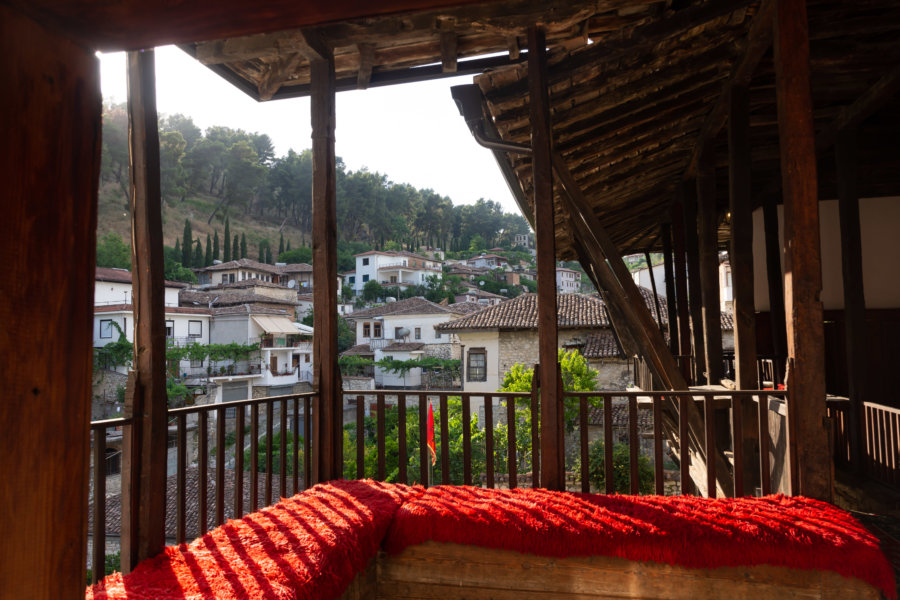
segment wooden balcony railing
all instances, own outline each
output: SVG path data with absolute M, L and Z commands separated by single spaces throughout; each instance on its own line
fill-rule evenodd
M 860 448 L 863 469 L 868 476 L 884 484 L 900 489 L 900 409 L 866 401 L 863 405 L 863 435 Z M 831 417 L 835 465 L 847 467 L 851 466 L 851 439 L 848 412 L 850 408 L 850 400 L 845 398 L 830 398 L 827 403 L 828 416 Z

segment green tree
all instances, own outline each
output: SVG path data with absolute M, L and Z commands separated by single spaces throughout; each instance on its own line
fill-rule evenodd
M 187 142 L 179 131 L 168 131 L 159 134 L 160 184 L 161 193 L 163 197 L 183 197 L 186 192 L 185 188 L 186 178 L 182 160 Z
M 220 244 L 219 239 L 218 232 L 219 231 L 215 230 L 213 240 L 213 247 L 212 256 L 213 260 L 219 260 L 220 256 Z
M 279 247 L 278 254 L 279 256 L 285 252 L 285 242 L 283 234 L 283 232 L 280 236 Z
M 203 266 L 204 259 L 204 255 L 201 241 L 198 239 L 195 244 L 191 261 L 192 267 L 199 268 Z
M 236 233 L 233 238 L 232 247 L 232 260 L 236 260 L 246 257 L 246 251 L 242 252 L 240 246 L 239 237 Z
M 192 267 L 192 258 L 193 238 L 190 220 L 185 219 L 181 246 L 182 254 L 182 258 L 181 262 L 184 267 L 188 268 Z
M 630 453 L 630 448 L 628 444 L 613 444 L 613 487 L 615 492 L 625 494 L 631 494 Z M 590 444 L 588 453 L 589 471 L 589 481 L 593 490 L 600 492 L 605 492 L 605 455 L 604 440 L 595 440 Z M 648 494 L 653 492 L 655 475 L 649 458 L 643 455 L 638 455 L 639 481 L 639 490 L 641 494 Z M 576 461 L 575 472 L 581 474 L 580 458 Z
M 259 262 L 262 263 L 268 262 L 266 260 L 266 248 L 268 245 L 268 241 L 269 240 L 265 239 L 260 242 L 258 246 L 259 256 Z
M 385 291 L 381 284 L 374 280 L 366 282 L 362 290 L 362 297 L 367 302 L 372 302 L 385 297 Z
M 224 251 L 223 262 L 228 262 L 234 259 L 232 252 L 232 246 L 230 232 L 230 220 L 227 216 L 225 221 L 224 238 Z
M 98 267 L 106 267 L 127 269 L 131 269 L 131 251 L 130 246 L 126 245 L 118 234 L 110 232 L 98 240 L 96 263 Z
M 266 246 L 266 251 L 265 262 L 268 264 L 274 264 L 271 248 L 267 241 Z
M 204 262 L 204 266 L 211 266 L 213 259 L 213 252 L 211 236 L 208 234 L 207 236 Z
M 247 258 L 248 254 L 248 249 L 246 237 L 245 233 L 242 232 L 240 242 L 240 258 Z M 237 243 L 235 243 L 235 248 L 237 247 Z M 237 240 L 237 236 L 235 236 L 235 240 Z
M 292 263 L 311 263 L 312 259 L 312 252 L 311 248 L 305 247 L 300 247 L 298 248 L 287 250 L 279 255 L 279 262 Z
M 177 260 L 180 264 L 182 257 L 181 251 L 180 240 L 179 238 L 176 238 L 175 247 L 174 245 L 174 250 L 177 255 Z

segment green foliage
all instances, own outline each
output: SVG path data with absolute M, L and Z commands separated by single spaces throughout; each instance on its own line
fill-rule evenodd
M 442 359 L 435 357 L 424 357 L 417 359 L 399 360 L 386 356 L 375 363 L 382 371 L 396 374 L 397 376 L 404 377 L 414 368 L 419 368 L 427 370 L 436 370 L 447 371 L 458 378 L 460 370 L 460 361 L 455 359 Z
M 186 218 L 185 221 L 181 243 L 181 249 L 182 253 L 181 260 L 181 264 L 185 267 L 190 269 L 193 265 L 192 261 L 193 237 L 190 221 Z
M 366 282 L 362 290 L 362 298 L 368 302 L 373 302 L 386 296 L 386 293 L 381 284 L 374 280 Z
M 351 327 L 344 318 L 338 315 L 337 320 L 338 333 L 337 348 L 338 353 L 343 352 L 351 347 L 355 344 L 356 338 L 355 328 Z M 301 323 L 308 326 L 314 326 L 314 320 L 313 311 L 311 308 L 305 317 L 301 318 Z
M 232 247 L 230 231 L 230 220 L 227 216 L 225 221 L 224 238 L 224 251 L 223 262 L 228 262 L 233 260 L 232 253 Z
M 207 233 L 206 247 L 205 251 L 204 266 L 211 266 L 213 259 L 213 249 L 212 245 L 211 236 Z
M 613 479 L 615 492 L 625 494 L 631 494 L 630 480 L 630 447 L 626 444 L 613 444 Z M 590 444 L 588 453 L 589 469 L 589 480 L 593 490 L 600 492 L 605 492 L 605 452 L 603 440 L 596 440 Z M 653 492 L 655 475 L 649 458 L 643 455 L 638 455 L 639 477 L 639 489 L 641 494 L 648 494 Z M 580 457 L 576 462 L 575 472 L 581 474 Z
M 296 452 L 299 469 L 303 470 L 304 460 L 304 438 L 299 435 L 296 451 L 294 445 L 294 437 L 291 432 L 287 432 L 286 441 L 286 459 L 285 464 L 286 474 L 293 475 L 293 457 Z M 280 473 L 282 456 L 281 451 L 281 435 L 277 430 L 272 437 L 272 473 Z M 263 435 L 259 439 L 257 446 L 257 472 L 266 473 L 267 436 Z M 244 450 L 244 470 L 249 471 L 251 467 L 251 449 L 248 445 Z M 232 436 L 231 444 L 235 443 Z
M 290 250 L 287 250 L 279 254 L 278 258 L 279 262 L 292 263 L 311 263 L 312 259 L 312 249 L 307 247 L 301 247 Z
M 168 402 L 167 400 L 168 407 L 173 408 L 183 406 L 188 399 L 192 397 L 192 394 L 189 388 L 172 377 L 167 378 L 166 387 Z
M 120 236 L 115 233 L 110 232 L 98 240 L 97 249 L 97 256 L 96 263 L 98 267 L 103 267 L 131 269 L 131 247 L 125 243 Z
M 219 231 L 215 230 L 213 240 L 213 247 L 212 256 L 213 260 L 220 260 L 220 245 L 218 232 Z
M 338 363 L 342 374 L 348 376 L 358 376 L 364 374 L 368 368 L 375 364 L 373 359 L 363 357 L 354 355 L 350 355 L 346 356 L 339 356 Z
M 121 559 L 120 552 L 105 555 L 104 568 L 104 576 L 109 575 L 120 570 L 121 566 Z M 92 569 L 86 569 L 86 585 L 90 585 L 92 578 Z
M 248 254 L 246 234 L 242 232 L 240 240 L 240 258 L 247 258 Z M 236 248 L 238 244 L 237 243 L 237 236 L 235 236 L 235 241 L 234 248 Z
M 164 247 L 164 276 L 166 280 L 196 283 L 197 279 L 195 274 L 189 269 L 183 267 L 181 261 L 182 255 L 179 244 L 180 240 L 176 239 L 176 248 Z
M 115 342 L 111 342 L 99 348 L 94 348 L 94 356 L 93 365 L 95 370 L 101 369 L 114 369 L 119 366 L 127 366 L 132 363 L 134 355 L 134 350 L 133 343 L 127 340 L 126 336 L 120 325 L 114 319 L 110 325 L 117 330 L 119 336 Z

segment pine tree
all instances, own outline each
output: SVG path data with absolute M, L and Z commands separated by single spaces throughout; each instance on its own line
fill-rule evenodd
M 192 266 L 195 268 L 200 268 L 203 264 L 204 257 L 203 253 L 202 244 L 200 240 L 198 239 L 194 248 L 192 259 Z
M 220 251 L 219 238 L 217 230 L 215 230 L 213 241 L 213 260 L 219 260 L 220 256 Z
M 245 253 L 240 252 L 239 236 L 235 233 L 232 245 L 232 260 L 237 260 L 241 258 L 246 258 Z
M 241 258 L 247 258 L 248 254 L 247 244 L 246 237 L 244 233 L 242 233 L 240 243 L 240 252 Z M 235 236 L 235 240 L 237 240 L 237 236 Z
M 205 252 L 204 266 L 211 266 L 213 259 L 213 254 L 211 237 L 208 233 L 207 238 Z
M 226 217 L 224 236 L 224 251 L 223 262 L 228 262 L 236 258 L 233 256 L 230 232 L 230 219 Z
M 269 264 L 274 264 L 271 248 L 267 242 L 266 247 L 266 258 L 265 262 Z
M 182 255 L 182 265 L 186 268 L 192 267 L 192 256 L 193 240 L 191 226 L 189 220 L 185 218 L 185 223 L 183 232 L 182 247 L 181 245 Z
M 260 242 L 258 247 L 259 251 L 259 262 L 264 263 L 266 262 L 266 247 L 268 243 L 267 239 Z
M 282 233 L 280 236 L 279 250 L 278 253 L 279 258 L 285 251 L 285 243 L 284 238 Z

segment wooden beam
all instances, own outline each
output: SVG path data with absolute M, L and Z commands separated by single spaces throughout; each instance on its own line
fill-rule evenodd
M 814 128 L 810 84 L 808 25 L 805 0 L 775 0 L 775 59 L 777 106 L 784 196 L 786 261 L 785 290 L 788 348 L 790 362 L 788 448 L 796 453 L 798 472 L 791 474 L 792 482 L 797 481 L 799 489 L 791 489 L 792 493 L 828 501 L 833 499 L 832 459 L 828 446 L 828 434 L 825 407 L 823 310 L 820 298 L 822 285 Z
M 311 109 L 313 168 L 312 197 L 314 328 L 315 332 L 313 349 L 316 378 L 315 384 L 318 394 L 313 416 L 315 451 L 312 484 L 342 477 L 343 470 L 342 447 L 342 394 L 337 363 L 337 240 L 335 148 L 335 78 L 333 57 L 326 52 L 326 58 L 310 60 L 312 86 Z
M 672 245 L 671 224 L 666 223 L 662 225 L 662 238 L 664 261 L 665 283 L 668 320 L 669 346 L 674 356 L 679 354 L 679 340 L 677 310 L 677 298 L 672 249 Z
M 664 326 L 663 323 L 660 303 L 652 265 L 650 252 L 645 252 L 645 259 L 647 263 L 650 276 L 651 288 L 653 296 L 655 311 L 656 309 L 656 320 L 659 328 L 662 332 Z
M 132 186 L 131 209 L 133 246 L 132 257 L 134 320 L 135 413 L 136 427 L 140 428 L 139 462 L 140 466 L 137 554 L 132 564 L 160 553 L 165 546 L 165 496 L 159 492 L 166 486 L 167 454 L 167 420 L 168 398 L 166 389 L 164 271 L 161 205 L 158 124 L 156 107 L 155 54 L 153 50 L 127 53 L 128 112 L 129 116 L 130 172 Z
M 537 253 L 539 363 L 541 390 L 541 486 L 547 489 L 565 490 L 565 473 L 559 470 L 557 457 L 563 453 L 563 441 L 558 434 L 558 427 L 562 419 L 562 398 L 558 396 L 559 379 L 557 350 L 558 344 L 556 286 L 556 243 L 554 227 L 553 175 L 551 162 L 552 140 L 547 79 L 546 49 L 544 31 L 535 25 L 528 28 L 528 65 L 532 130 L 532 161 Z
M 90 447 L 92 334 L 98 188 L 101 145 L 101 100 L 98 62 L 93 52 L 44 27 L 5 3 L 0 8 L 0 80 L 8 91 L 0 96 L 0 152 L 5 158 L 0 164 L 4 186 L 0 249 L 5 275 L 0 281 L 0 356 L 6 376 L 0 418 L 5 433 L 0 437 L 0 453 L 5 457 L 0 495 L 2 539 L 0 543 L 0 595 L 11 598 L 66 599 L 84 598 Z
M 455 32 L 451 30 L 441 31 L 440 38 L 440 45 L 442 69 L 444 73 L 455 73 L 457 69 L 458 38 Z
M 866 400 L 866 373 L 867 359 L 866 310 L 859 209 L 859 201 L 857 191 L 857 145 L 855 128 L 839 131 L 835 150 L 838 186 L 843 286 L 845 343 L 847 359 L 847 377 L 849 386 L 850 408 L 848 412 L 848 432 L 850 439 L 850 464 L 857 470 L 862 468 L 862 448 L 864 413 L 863 404 Z
M 682 371 L 686 381 L 693 382 L 693 369 L 689 360 L 691 353 L 691 339 L 689 309 L 685 240 L 684 211 L 682 200 L 677 200 L 672 207 L 673 252 L 674 256 L 675 279 L 678 316 L 679 348 L 678 352 L 682 357 Z
M 258 89 L 259 99 L 263 101 L 270 100 L 281 87 L 284 82 L 288 80 L 289 76 L 294 73 L 304 58 L 299 52 L 296 52 L 277 59 L 267 64 L 267 71 L 260 81 Z
M 704 374 L 706 371 L 704 333 L 702 317 L 702 301 L 698 229 L 697 198 L 696 185 L 692 182 L 685 182 L 683 188 L 685 245 L 687 257 L 688 285 L 688 303 L 691 320 L 693 369 L 693 379 L 696 384 L 707 381 Z
M 817 134 L 815 144 L 818 151 L 826 149 L 836 142 L 840 132 L 855 128 L 867 118 L 885 105 L 900 92 L 900 67 L 894 67 L 883 76 L 871 87 L 851 104 L 843 108 L 835 120 Z
M 712 142 L 701 154 L 697 179 L 698 228 L 700 279 L 705 362 L 707 383 L 711 385 L 719 385 L 723 376 L 721 322 L 718 267 L 718 218 L 716 196 L 715 155 Z
M 510 60 L 515 60 L 519 58 L 520 53 L 520 49 L 518 41 L 518 37 L 514 35 L 507 36 L 508 55 Z
M 368 88 L 371 79 L 374 62 L 374 54 L 375 46 L 371 43 L 361 43 L 357 45 L 359 56 L 359 67 L 357 75 L 357 89 L 363 90 Z
M 751 168 L 749 134 L 749 95 L 747 86 L 739 86 L 731 89 L 728 125 L 729 153 L 729 205 L 731 216 L 730 264 L 732 276 L 736 381 L 737 389 L 758 389 L 754 292 L 754 279 L 752 241 L 753 227 L 750 191 L 751 185 Z
M 765 235 L 766 263 L 770 310 L 770 325 L 774 358 L 774 384 L 782 383 L 786 365 L 787 350 L 784 286 L 784 277 L 782 267 L 782 248 L 779 235 L 779 223 L 776 191 L 765 200 L 763 211 Z
M 754 16 L 741 57 L 735 63 L 733 68 L 704 124 L 686 168 L 684 178 L 691 179 L 697 176 L 700 153 L 703 147 L 717 136 L 725 124 L 729 111 L 730 96 L 734 88 L 747 87 L 759 62 L 772 44 L 772 20 L 774 12 L 774 0 L 763 0 L 756 15 Z

